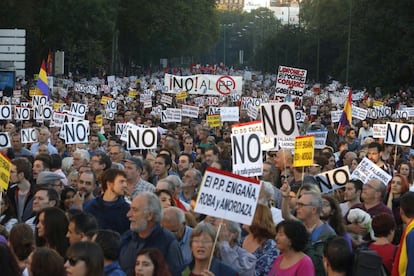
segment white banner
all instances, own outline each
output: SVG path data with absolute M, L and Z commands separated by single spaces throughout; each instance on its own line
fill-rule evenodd
M 178 93 L 184 91 L 188 92 L 189 94 L 210 95 L 229 95 L 236 92 L 241 94 L 242 90 L 242 76 L 214 75 L 203 74 L 188 76 L 177 76 L 169 74 L 165 74 L 164 83 L 164 91 L 168 93 Z
M 239 120 L 239 108 L 237 107 L 220 107 L 220 114 L 221 122 L 228 122 L 226 121 L 233 122 L 238 122 Z
M 69 123 L 64 123 L 62 128 L 64 132 L 64 136 L 65 142 L 67 144 L 69 144 L 88 143 L 89 129 L 89 121 L 77 121 L 79 122 Z
M 182 105 L 181 109 L 182 111 L 182 116 L 184 116 L 192 118 L 198 118 L 199 114 L 198 115 L 199 109 L 199 107 L 198 106 L 188 105 Z
M 336 123 L 340 121 L 341 116 L 343 112 L 342 110 L 337 110 L 335 111 L 331 111 L 331 119 L 332 123 Z
M 208 167 L 205 172 L 196 201 L 195 212 L 220 218 L 230 219 L 232 221 L 247 225 L 251 225 L 255 212 L 259 196 L 261 185 L 259 181 L 212 168 Z
M 148 128 L 134 127 L 136 128 L 128 129 L 127 150 L 144 149 L 156 149 L 157 145 L 157 137 L 158 133 L 157 128 Z
M 21 143 L 25 144 L 26 143 L 34 143 L 38 141 L 37 132 L 35 128 L 23 128 L 25 129 L 21 129 Z
M 352 106 L 352 117 L 360 120 L 365 120 L 367 116 L 368 111 L 365 109 L 360 108 L 356 106 Z
M 410 146 L 412 145 L 413 135 L 413 126 L 414 125 L 410 124 L 387 122 L 386 125 L 386 134 L 384 142 L 386 144 L 391 144 L 405 146 Z
M 326 143 L 327 136 L 328 132 L 327 130 L 308 130 L 306 133 L 306 135 L 313 134 L 315 137 L 314 149 L 322 149 L 325 147 Z
M 265 135 L 270 137 L 281 138 L 298 136 L 299 132 L 296 121 L 296 112 L 293 101 L 289 103 L 263 103 L 261 106 L 261 119 Z
M 386 134 L 387 127 L 386 124 L 373 124 L 373 138 L 385 138 Z

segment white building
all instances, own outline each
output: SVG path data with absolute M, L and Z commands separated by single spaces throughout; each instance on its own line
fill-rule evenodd
M 243 10 L 247 12 L 251 12 L 252 10 L 260 8 L 267 8 L 273 11 L 274 14 L 277 19 L 281 20 L 282 24 L 287 25 L 287 24 L 294 25 L 299 24 L 299 11 L 300 7 L 299 2 L 301 1 L 291 0 L 245 0 Z

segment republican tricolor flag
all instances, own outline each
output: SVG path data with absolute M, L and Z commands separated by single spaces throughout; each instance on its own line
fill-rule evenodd
M 343 111 L 339 122 L 338 129 L 338 134 L 342 136 L 344 133 L 344 129 L 346 126 L 350 126 L 352 122 L 352 90 L 350 87 L 348 94 L 347 99 L 345 103 Z
M 40 71 L 38 76 L 37 83 L 36 85 L 38 90 L 42 93 L 42 95 L 50 97 L 49 96 L 49 91 L 47 75 L 46 70 L 46 65 L 44 60 L 42 60 L 42 63 Z

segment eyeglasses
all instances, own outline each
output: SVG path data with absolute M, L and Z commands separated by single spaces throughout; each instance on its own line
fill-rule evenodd
M 278 155 L 276 153 L 272 153 L 267 155 L 270 156 L 268 157 L 274 158 Z
M 67 258 L 67 262 L 69 262 L 70 266 L 74 266 L 82 259 L 80 258 Z
M 191 242 L 195 244 L 197 243 L 200 244 L 200 243 L 204 245 L 213 243 L 213 241 L 209 240 L 197 240 L 195 239 Z
M 292 175 L 288 174 L 284 174 L 286 175 L 282 175 L 280 176 L 282 180 L 290 177 Z
M 307 207 L 314 206 L 314 205 L 310 203 L 308 204 L 306 204 L 301 202 L 297 202 L 296 205 L 297 208 Z

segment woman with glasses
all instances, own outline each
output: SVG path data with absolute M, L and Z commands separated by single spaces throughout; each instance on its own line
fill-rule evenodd
M 93 242 L 84 242 L 78 242 L 70 246 L 67 251 L 66 256 L 66 261 L 64 265 L 66 271 L 66 275 L 77 276 L 103 276 L 104 259 L 103 252 L 99 245 Z
M 210 266 L 210 260 L 211 256 L 216 254 L 216 249 L 214 243 L 216 236 L 216 230 L 212 224 L 204 222 L 202 222 L 193 229 L 190 240 L 190 245 L 192 252 L 193 257 L 193 261 L 189 264 L 182 270 L 182 276 L 197 275 L 209 276 L 220 275 L 232 276 L 233 275 L 239 275 L 232 268 L 224 264 L 220 261 L 214 256 Z

